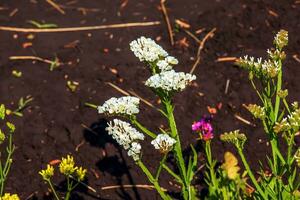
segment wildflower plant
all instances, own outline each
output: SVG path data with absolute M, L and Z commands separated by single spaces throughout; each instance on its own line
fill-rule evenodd
M 12 157 L 15 149 L 15 147 L 13 143 L 13 133 L 15 132 L 15 128 L 14 124 L 8 121 L 6 121 L 6 128 L 5 126 L 6 131 L 4 133 L 4 128 L 0 128 L 0 144 L 6 144 L 6 153 L 2 152 L 1 151 L 0 164 L 0 199 L 7 199 L 11 196 L 8 193 L 4 194 L 5 184 L 13 161 Z M 7 109 L 6 109 L 4 104 L 0 104 L 0 120 L 5 121 L 7 113 Z M 18 195 L 12 195 L 11 199 L 16 199 Z
M 39 173 L 44 181 L 48 184 L 56 200 L 64 199 L 66 200 L 70 199 L 72 191 L 81 183 L 81 184 L 86 185 L 82 182 L 85 179 L 87 170 L 81 167 L 77 166 L 76 165 L 73 157 L 69 155 L 68 154 L 66 158 L 63 157 L 59 165 L 59 172 L 66 178 L 67 186 L 67 190 L 64 198 L 61 198 L 55 188 L 53 184 L 52 179 L 55 173 L 55 169 L 52 165 L 48 164 L 46 169 L 39 171 Z
M 172 100 L 173 95 L 177 92 L 184 90 L 190 83 L 196 79 L 196 76 L 188 73 L 181 72 L 177 72 L 172 68 L 178 64 L 178 60 L 170 55 L 160 46 L 150 38 L 141 37 L 130 43 L 130 48 L 134 54 L 141 62 L 145 63 L 152 75 L 145 81 L 145 85 L 150 88 L 160 99 L 162 103 L 162 109 L 158 109 L 163 116 L 168 120 L 169 125 L 169 129 L 162 129 L 157 133 L 152 132 L 139 122 L 137 116 L 139 112 L 139 98 L 128 96 L 118 98 L 114 97 L 108 100 L 102 105 L 97 107 L 100 114 L 105 114 L 108 116 L 115 116 L 127 121 L 119 119 L 114 119 L 108 123 L 107 131 L 117 143 L 125 149 L 129 155 L 142 170 L 160 195 L 162 199 L 173 199 L 166 192 L 162 190 L 159 181 L 161 171 L 164 170 L 168 173 L 181 185 L 182 195 L 183 199 L 196 199 L 196 193 L 192 185 L 192 181 L 197 163 L 197 154 L 192 146 L 192 154 L 188 162 L 184 159 L 181 146 L 180 136 L 176 126 L 174 114 L 174 106 Z M 143 162 L 143 149 L 140 143 L 148 136 L 152 139 L 151 143 L 154 149 L 161 154 L 162 158 L 155 174 L 149 170 Z M 167 166 L 166 161 L 169 154 L 173 154 L 175 158 L 178 174 Z
M 299 171 L 299 146 L 297 151 L 295 140 L 296 135 L 300 127 L 300 110 L 297 103 L 289 104 L 286 98 L 288 94 L 287 90 L 283 88 L 282 83 L 283 67 L 282 63 L 286 57 L 286 55 L 283 49 L 288 43 L 288 32 L 284 30 L 280 30 L 276 35 L 274 39 L 274 48 L 267 50 L 268 58 L 264 61 L 260 58 L 256 59 L 252 57 L 245 56 L 237 61 L 237 65 L 249 72 L 249 79 L 260 100 L 260 105 L 253 104 L 249 104 L 246 108 L 253 116 L 261 121 L 264 131 L 268 137 L 272 152 L 272 156 L 267 156 L 268 166 L 261 165 L 261 170 L 259 178 L 254 174 L 244 154 L 244 145 L 246 141 L 246 136 L 238 130 L 222 134 L 219 138 L 225 142 L 231 143 L 235 146 L 249 177 L 255 189 L 252 195 L 253 199 L 289 199 L 291 200 L 300 198 L 299 193 L 300 180 Z M 282 143 L 279 138 L 284 138 L 286 145 L 286 151 L 282 151 Z M 268 168 L 271 169 L 271 174 L 264 173 Z

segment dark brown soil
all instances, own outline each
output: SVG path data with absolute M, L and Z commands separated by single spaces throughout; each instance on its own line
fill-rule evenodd
M 80 0 L 65 9 L 67 15 L 62 15 L 44 1 L 24 0 L 1 0 L 0 6 L 8 9 L 0 9 L 0 24 L 8 26 L 29 27 L 28 20 L 44 21 L 56 24 L 60 27 L 82 26 L 158 20 L 164 22 L 158 26 L 142 27 L 86 32 L 52 33 L 34 34 L 35 38 L 31 40 L 27 39 L 28 34 L 0 32 L 0 101 L 12 109 L 20 97 L 31 95 L 35 99 L 24 112 L 24 117 L 11 117 L 17 128 L 13 141 L 17 147 L 14 156 L 14 161 L 7 184 L 6 191 L 20 194 L 21 199 L 47 199 L 47 187 L 37 172 L 51 160 L 58 159 L 67 154 L 72 154 L 78 163 L 88 169 L 87 184 L 96 189 L 97 194 L 82 188 L 75 192 L 72 199 L 108 199 L 112 200 L 123 199 L 160 199 L 155 191 L 125 188 L 109 190 L 100 190 L 103 186 L 130 184 L 149 184 L 144 175 L 123 150 L 116 145 L 104 131 L 106 120 L 94 110 L 83 105 L 86 102 L 100 104 L 112 96 L 122 95 L 104 82 L 111 82 L 126 90 L 131 90 L 158 106 L 157 99 L 148 88 L 144 87 L 143 83 L 149 75 L 147 69 L 137 60 L 129 49 L 129 42 L 142 35 L 153 38 L 161 38 L 159 43 L 180 61 L 179 70 L 188 72 L 193 64 L 198 46 L 185 32 L 178 32 L 175 37 L 177 41 L 186 37 L 189 43 L 189 48 L 170 47 L 167 30 L 159 6 L 159 0 L 129 0 L 127 6 L 120 11 L 121 1 L 104 0 L 100 1 Z M 247 155 L 253 165 L 258 166 L 258 159 L 264 159 L 268 150 L 266 139 L 260 127 L 242 107 L 242 103 L 255 103 L 257 99 L 248 82 L 246 73 L 228 62 L 216 63 L 216 58 L 224 56 L 239 56 L 245 54 L 257 56 L 265 54 L 265 50 L 271 46 L 274 34 L 281 28 L 288 30 L 290 38 L 284 70 L 285 85 L 289 90 L 291 102 L 299 99 L 300 64 L 291 56 L 300 52 L 300 3 L 287 0 L 270 1 L 248 0 L 235 1 L 231 0 L 204 1 L 194 0 L 173 0 L 166 3 L 171 20 L 183 18 L 190 24 L 192 33 L 201 28 L 207 29 L 199 35 L 200 40 L 211 28 L 217 27 L 216 35 L 206 43 L 202 56 L 202 63 L 196 68 L 197 83 L 175 97 L 176 115 L 183 145 L 187 150 L 190 143 L 196 144 L 196 135 L 191 132 L 191 123 L 207 113 L 207 106 L 215 106 L 221 102 L 223 106 L 213 120 L 216 135 L 228 130 L 239 129 L 248 134 L 248 142 L 246 146 Z M 9 61 L 9 56 L 32 55 L 50 59 L 56 56 L 64 63 L 70 63 L 50 72 L 47 64 L 29 61 Z M 166 121 L 155 110 L 143 104 L 139 119 L 154 131 Z M 159 157 L 147 140 L 143 146 L 143 159 L 150 170 L 155 170 Z M 215 139 L 213 147 L 214 156 L 221 161 L 223 152 L 232 148 Z M 161 180 L 163 187 L 176 192 L 176 187 L 171 185 L 170 177 L 163 173 Z M 68 80 L 80 82 L 78 89 L 72 94 L 65 85 Z M 258 126 L 253 127 L 239 121 L 233 116 L 237 113 Z M 87 12 L 85 16 L 75 8 L 79 7 L 96 8 L 96 12 Z M 11 75 L 13 68 L 22 71 L 23 75 L 20 79 Z M 199 172 L 196 183 L 198 188 L 204 188 L 202 176 Z M 80 42 L 73 48 L 67 48 L 63 46 L 77 40 Z M 230 79 L 228 95 L 224 94 L 226 79 Z M 21 47 L 26 42 L 32 42 L 34 46 L 26 48 Z M 55 177 L 55 182 L 61 186 L 62 177 Z M 16 7 L 19 11 L 12 17 L 8 16 Z M 82 127 L 82 123 L 95 131 L 93 133 Z M 66 5 L 71 1 L 61 0 L 59 4 Z M 199 157 L 203 157 L 203 152 L 199 146 Z M 117 74 L 112 73 L 110 69 L 117 69 Z M 81 144 L 77 152 L 76 147 Z

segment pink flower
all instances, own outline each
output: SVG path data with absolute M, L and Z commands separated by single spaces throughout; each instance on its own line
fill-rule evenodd
M 213 139 L 214 136 L 212 132 L 210 132 L 202 134 L 202 138 L 205 142 L 206 141 Z
M 201 126 L 201 122 L 197 121 L 199 122 L 194 122 L 192 125 L 192 130 L 194 131 L 198 131 L 199 130 Z
M 204 140 L 205 141 L 207 141 L 213 138 L 213 128 L 211 123 L 211 117 L 203 117 L 198 121 L 193 123 L 192 126 L 192 130 L 198 132 L 200 134 L 200 138 Z

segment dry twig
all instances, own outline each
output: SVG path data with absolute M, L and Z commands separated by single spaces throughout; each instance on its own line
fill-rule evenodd
M 115 185 L 102 187 L 101 190 L 119 189 L 120 188 L 139 188 L 151 190 L 155 189 L 153 185 L 138 184 L 136 185 L 130 185 L 126 184 L 128 185 Z M 168 191 L 164 188 L 160 188 L 164 191 Z
M 234 57 L 220 57 L 218 58 L 217 58 L 216 62 L 233 62 L 237 61 L 238 58 Z
M 134 27 L 149 26 L 158 25 L 162 23 L 159 21 L 152 21 L 150 22 L 141 22 L 125 23 L 121 24 L 103 25 L 95 26 L 79 27 L 59 28 L 47 28 L 43 29 L 33 28 L 24 28 L 14 27 L 0 26 L 0 30 L 4 31 L 19 32 L 23 32 L 27 33 L 31 32 L 38 33 L 45 33 L 62 32 L 66 32 L 85 31 L 97 30 L 106 29 L 123 28 Z
M 51 64 L 52 65 L 55 61 L 50 60 L 34 56 L 10 56 L 9 59 L 12 60 L 34 60 L 42 62 L 49 64 Z M 59 66 L 64 64 L 59 62 L 55 64 L 57 64 Z
M 255 127 L 255 124 L 252 123 L 244 118 L 237 114 L 235 114 L 234 117 L 240 121 L 248 125 L 250 125 L 254 127 Z
M 174 44 L 174 38 L 172 29 L 168 15 L 167 10 L 165 6 L 165 4 L 166 0 L 161 0 L 160 3 L 163 14 L 166 22 L 169 35 L 171 45 L 173 46 Z
M 295 60 L 296 61 L 300 63 L 300 59 L 297 54 L 294 54 L 293 57 Z
M 215 30 L 216 32 L 216 28 L 213 28 L 210 32 L 206 34 L 200 43 L 199 46 L 197 53 L 197 58 L 190 71 L 190 73 L 193 73 L 199 63 L 200 63 L 201 59 L 201 52 L 203 49 L 205 44 L 208 39 L 213 37 L 214 35 Z
M 57 4 L 53 1 L 51 0 L 46 0 L 47 4 L 48 3 L 59 12 L 64 15 L 65 15 L 65 11 Z

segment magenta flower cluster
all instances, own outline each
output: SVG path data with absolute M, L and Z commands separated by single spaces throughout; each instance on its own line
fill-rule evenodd
M 192 130 L 198 133 L 199 133 L 201 139 L 203 139 L 205 141 L 211 140 L 214 137 L 212 124 L 211 123 L 211 117 L 203 117 L 198 121 L 193 123 L 192 126 Z

